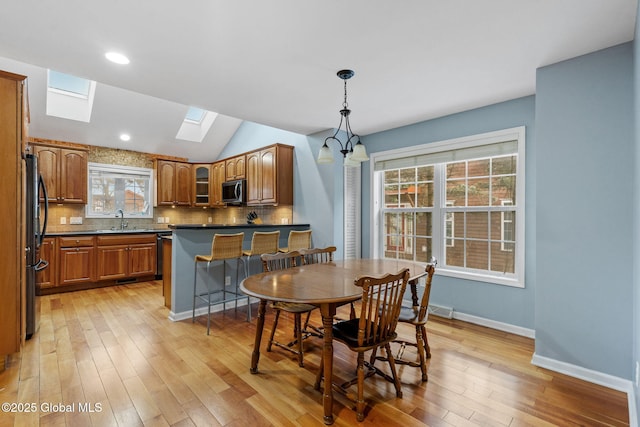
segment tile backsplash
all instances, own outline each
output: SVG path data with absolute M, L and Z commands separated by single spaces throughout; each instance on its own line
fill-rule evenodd
M 255 211 L 259 218 L 266 224 L 293 224 L 293 206 L 243 206 L 242 207 L 212 208 L 205 209 L 201 208 L 175 207 L 155 207 L 153 211 L 154 218 L 124 218 L 128 224 L 127 229 L 141 228 L 148 229 L 168 229 L 168 224 L 247 224 L 247 213 Z M 48 232 L 67 232 L 106 229 L 120 226 L 120 218 L 85 218 L 85 205 L 53 205 L 49 207 Z M 79 217 L 82 224 L 71 224 L 76 222 Z

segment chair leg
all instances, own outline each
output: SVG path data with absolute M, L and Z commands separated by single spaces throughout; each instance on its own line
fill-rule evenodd
M 210 333 L 210 322 L 211 302 L 211 293 L 209 289 L 208 296 L 208 305 L 207 324 L 207 335 L 211 334 Z M 209 277 L 209 271 L 210 263 L 207 263 L 207 280 Z
M 324 360 L 322 356 L 321 358 L 320 365 L 316 376 L 316 380 L 314 384 L 314 388 L 315 390 L 319 390 L 320 389 L 320 385 L 323 378 L 324 370 Z
M 426 357 L 429 358 L 431 357 L 430 347 L 428 343 L 426 328 L 424 325 L 421 325 L 420 328 L 423 340 L 425 347 L 426 353 Z
M 416 344 L 420 362 L 420 367 L 422 375 L 422 381 L 425 382 L 428 380 L 427 370 L 426 363 L 427 351 L 425 347 L 425 344 L 423 340 L 424 335 L 422 330 L 423 326 L 416 326 Z
M 357 358 L 357 391 L 356 410 L 357 420 L 361 423 L 364 419 L 364 410 L 366 406 L 364 400 L 364 380 L 365 376 L 364 371 L 364 353 L 359 351 Z
M 300 367 L 304 367 L 303 356 L 303 341 L 302 337 L 301 318 L 301 314 L 296 312 L 294 316 L 295 326 L 295 334 L 297 342 L 298 350 L 298 362 Z
M 275 333 L 277 326 L 280 313 L 280 310 L 276 310 L 274 318 L 274 321 L 269 340 L 267 347 L 267 352 L 271 352 L 272 346 L 274 339 Z
M 192 323 L 196 322 L 195 321 L 195 317 L 196 299 L 196 294 L 197 268 L 197 260 L 194 264 L 194 272 L 193 293 L 193 302 L 192 319 Z
M 387 354 L 388 361 L 394 382 L 394 384 L 396 391 L 396 397 L 402 398 L 401 384 L 397 374 L 394 357 L 393 357 L 389 342 L 385 346 L 385 350 Z

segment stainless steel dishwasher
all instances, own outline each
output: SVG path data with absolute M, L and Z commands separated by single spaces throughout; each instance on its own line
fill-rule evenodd
M 171 235 L 171 231 L 157 232 L 157 246 L 156 253 L 157 251 L 156 266 L 156 272 L 155 276 L 156 280 L 162 279 L 163 263 L 163 251 L 162 236 Z

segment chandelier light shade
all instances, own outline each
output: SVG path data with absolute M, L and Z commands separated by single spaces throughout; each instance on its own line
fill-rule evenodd
M 340 122 L 338 127 L 333 135 L 326 138 L 318 156 L 317 163 L 322 164 L 334 163 L 332 152 L 328 145 L 328 141 L 336 141 L 340 146 L 340 151 L 343 155 L 345 166 L 358 166 L 361 162 L 369 160 L 364 145 L 361 143 L 359 135 L 353 133 L 350 125 L 349 118 L 351 111 L 348 107 L 347 96 L 347 80 L 354 76 L 354 71 L 345 69 L 338 71 L 337 76 L 344 81 L 344 99 L 340 113 Z M 342 128 L 343 122 L 345 126 L 343 131 L 346 135 L 346 140 L 344 143 L 338 138 L 338 134 Z

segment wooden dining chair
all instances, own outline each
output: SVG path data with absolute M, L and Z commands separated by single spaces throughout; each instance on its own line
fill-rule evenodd
M 323 336 L 315 332 L 307 331 L 302 328 L 301 318 L 302 314 L 309 313 L 318 307 L 309 304 L 275 301 L 270 304 L 271 308 L 275 310 L 275 314 L 272 329 L 267 347 L 269 353 L 272 349 L 273 344 L 297 355 L 299 366 L 304 367 L 303 352 L 303 340 L 312 335 L 319 336 Z M 262 264 L 265 272 L 284 269 L 296 266 L 298 260 L 302 255 L 297 251 L 271 254 L 265 254 L 261 255 Z M 283 311 L 288 313 L 292 313 L 294 317 L 294 340 L 287 343 L 280 343 L 274 339 L 277 328 L 280 315 Z
M 336 250 L 336 246 L 330 246 L 323 248 L 318 248 L 298 249 L 302 257 L 302 261 L 304 265 L 321 263 L 332 262 L 333 260 L 333 255 Z
M 334 246 L 329 246 L 324 248 L 318 248 L 300 249 L 299 252 L 301 255 L 302 264 L 305 265 L 333 262 L 333 255 L 337 248 Z M 322 337 L 323 335 L 322 329 L 309 324 L 310 316 L 312 312 L 310 310 L 307 314 L 303 327 L 303 333 L 312 333 L 308 330 L 312 329 L 316 336 Z
M 438 261 L 433 256 L 425 268 L 426 274 L 425 285 L 420 299 L 416 283 L 410 284 L 412 302 L 412 306 L 403 305 L 399 316 L 399 323 L 403 323 L 411 325 L 415 327 L 415 342 L 399 339 L 393 341 L 400 345 L 394 358 L 396 364 L 407 365 L 413 367 L 420 367 L 422 376 L 421 379 L 424 382 L 428 381 L 427 367 L 426 360 L 431 357 L 430 347 L 428 343 L 426 327 L 428 316 L 428 309 L 433 275 Z M 407 346 L 416 347 L 418 355 L 419 362 L 406 358 L 404 353 Z M 376 360 L 387 361 L 387 356 L 377 355 L 375 349 L 370 356 L 370 364 L 373 365 Z M 393 379 L 380 371 L 377 372 L 391 381 Z
M 364 399 L 364 389 L 365 369 L 364 352 L 382 347 L 387 351 L 388 356 L 387 360 L 393 377 L 397 397 L 402 397 L 401 385 L 396 373 L 394 359 L 390 351 L 390 343 L 397 338 L 396 328 L 400 312 L 403 296 L 410 274 L 408 269 L 404 269 L 395 274 L 387 274 L 382 277 L 376 277 L 366 276 L 356 279 L 355 286 L 362 287 L 362 299 L 359 317 L 334 324 L 332 329 L 333 333 L 333 339 L 344 344 L 351 350 L 357 353 L 357 377 L 336 387 L 346 394 L 347 388 L 357 383 L 356 413 L 358 422 L 364 421 L 364 410 L 366 406 Z M 324 361 L 321 361 L 315 384 L 315 389 L 319 390 L 323 375 Z M 375 370 L 370 370 L 366 376 L 374 375 Z

